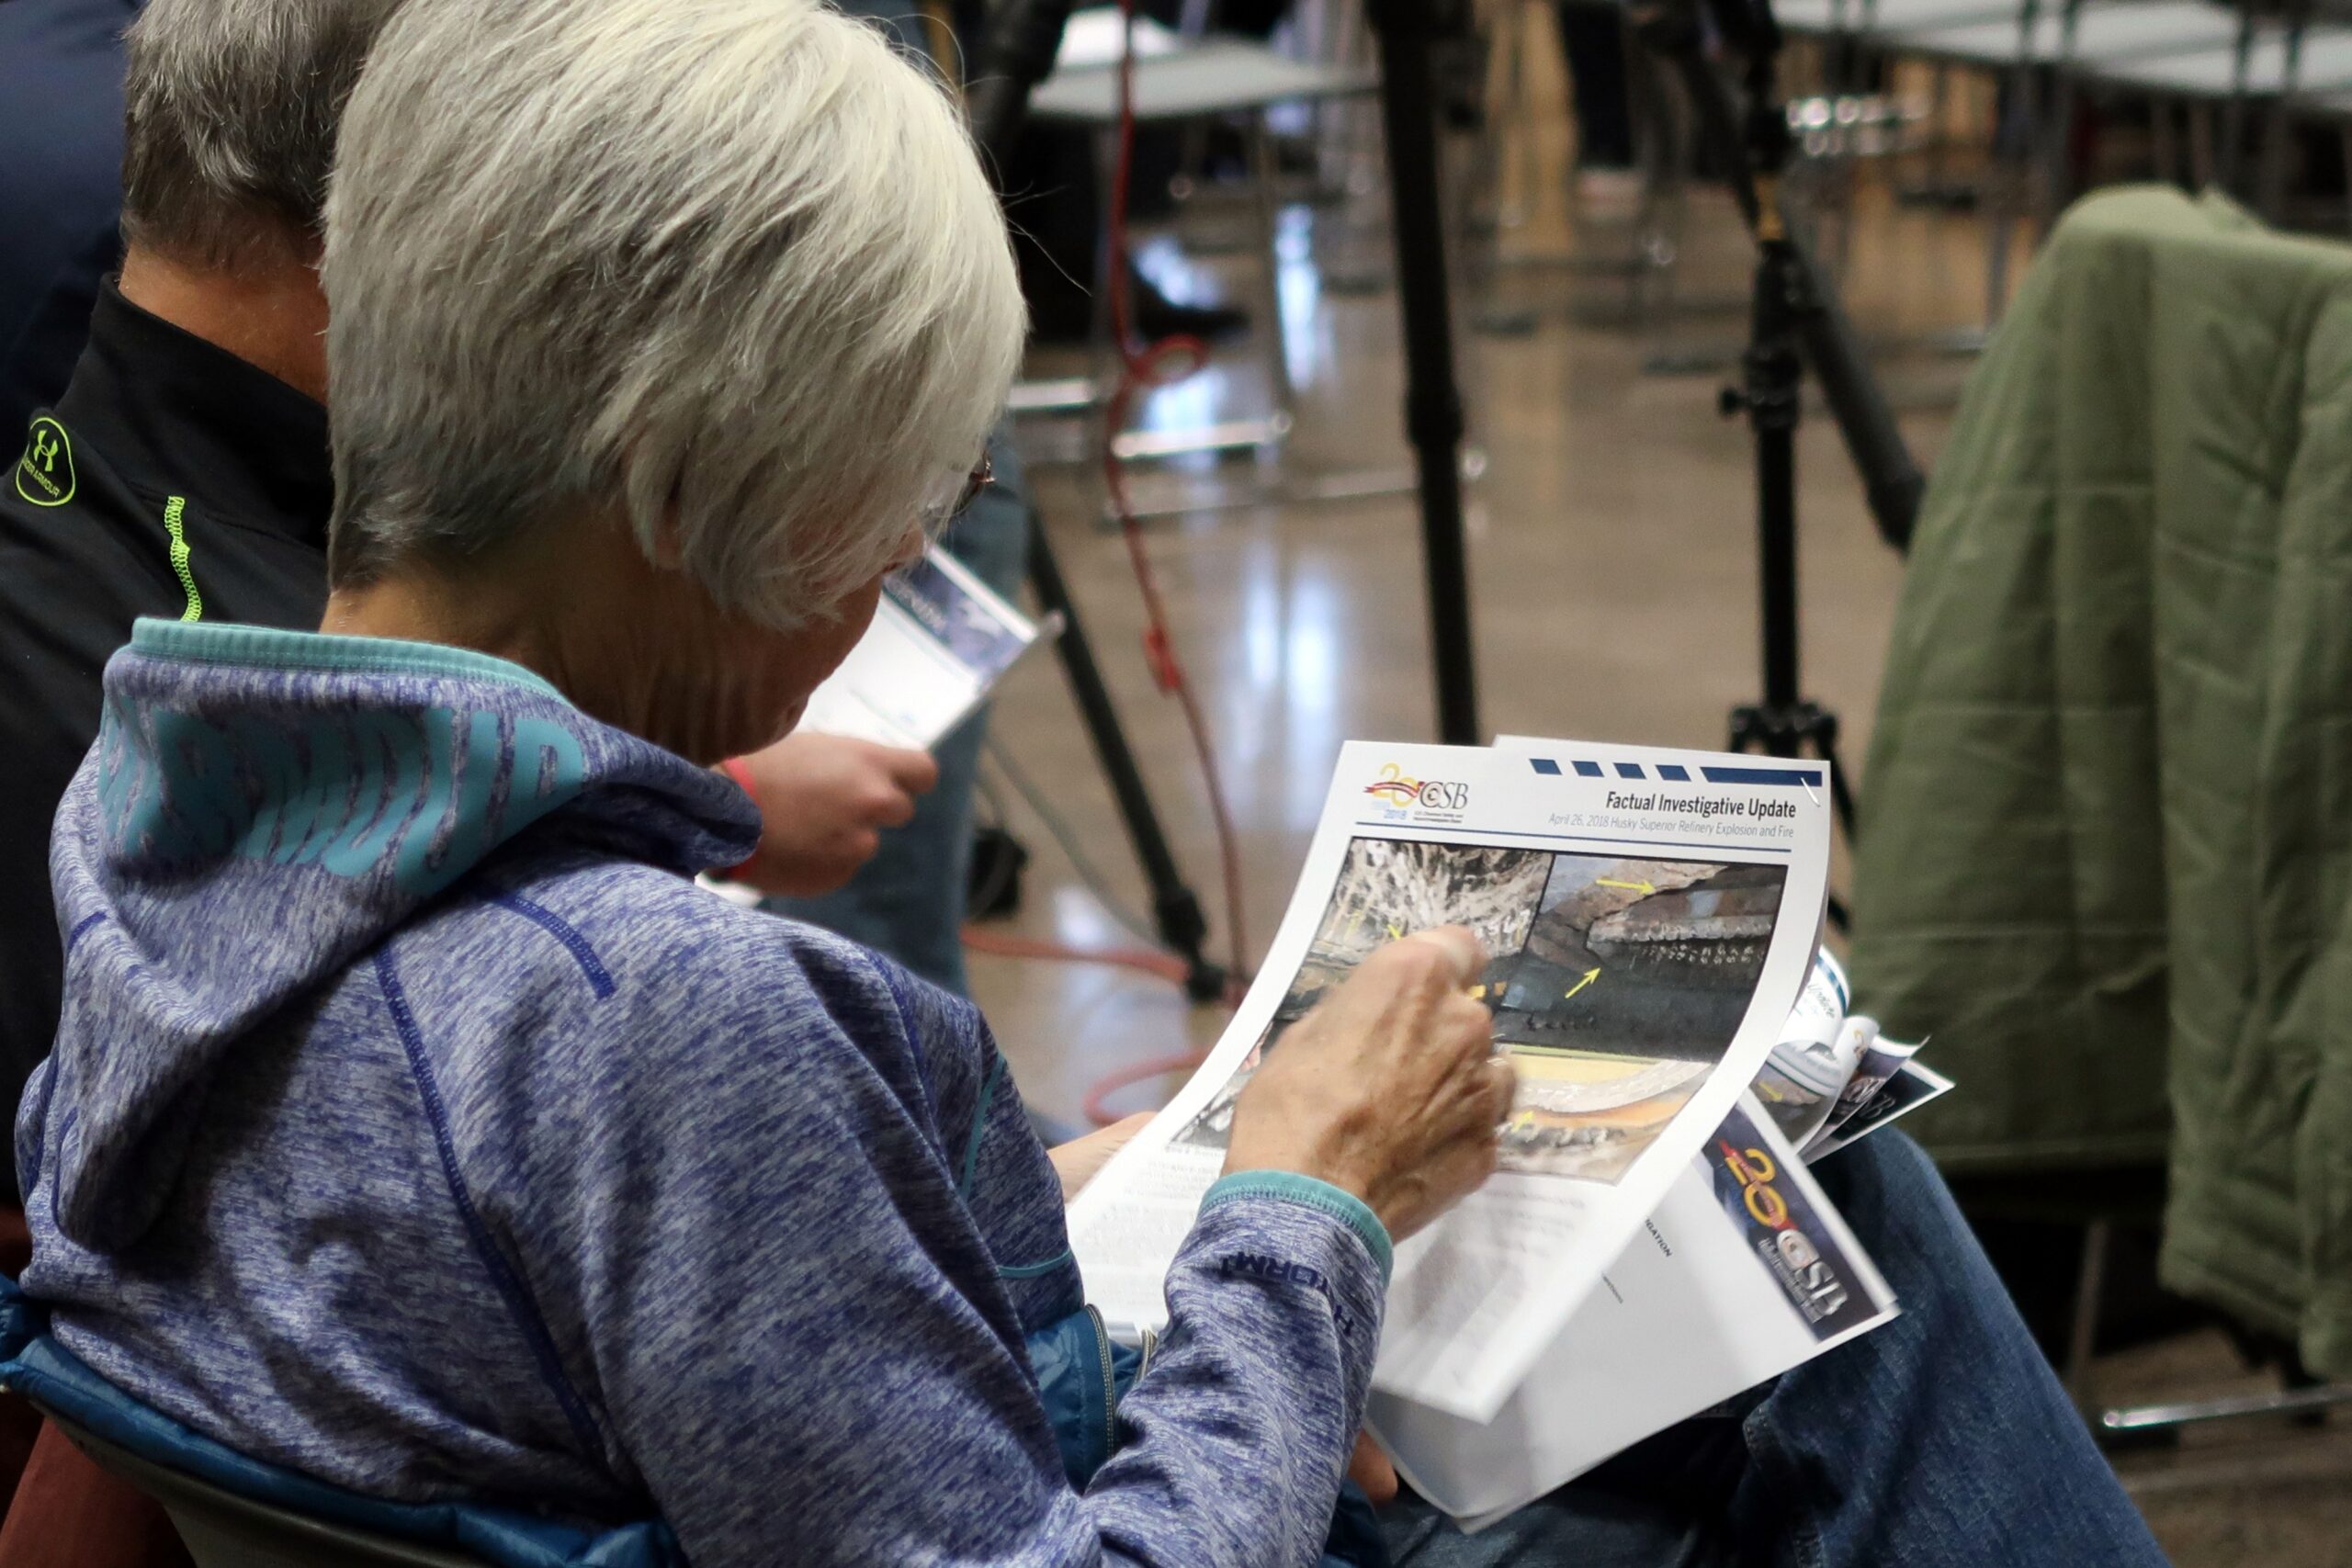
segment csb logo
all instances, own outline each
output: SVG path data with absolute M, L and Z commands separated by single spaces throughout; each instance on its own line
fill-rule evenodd
M 1466 808 L 1470 786 L 1465 781 L 1416 780 L 1405 774 L 1397 763 L 1384 764 L 1378 779 L 1365 787 L 1363 792 L 1395 812 L 1415 807 L 1429 811 L 1459 812 Z

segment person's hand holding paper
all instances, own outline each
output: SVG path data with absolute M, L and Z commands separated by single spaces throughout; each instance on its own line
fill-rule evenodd
M 797 732 L 729 766 L 762 811 L 764 830 L 756 854 L 727 875 L 770 896 L 813 897 L 843 886 L 878 849 L 880 830 L 905 824 L 914 814 L 916 798 L 937 784 L 938 766 L 929 753 L 829 734 Z
M 1409 1235 L 1483 1183 L 1496 1168 L 1498 1124 L 1510 1114 L 1517 1080 L 1509 1062 L 1493 1053 L 1490 1012 L 1466 991 L 1487 962 L 1484 947 L 1469 930 L 1451 925 L 1410 935 L 1374 953 L 1292 1030 L 1242 1091 L 1236 1104 L 1225 1170 L 1284 1169 L 1323 1179 L 1363 1199 L 1397 1240 Z

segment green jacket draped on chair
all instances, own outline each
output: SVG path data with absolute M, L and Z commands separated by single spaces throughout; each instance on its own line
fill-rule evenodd
M 1864 781 L 1852 965 L 1860 1004 L 1898 1036 L 1933 1033 L 1932 1059 L 1962 1087 L 1912 1122 L 1949 1169 L 2063 1168 L 2171 1159 L 2165 1280 L 2257 1327 L 2296 1337 L 2313 1369 L 2352 1375 L 2352 249 L 2272 234 L 2227 203 L 2132 188 L 2086 199 L 2060 224 L 1972 381 L 1928 499 L 1906 580 Z

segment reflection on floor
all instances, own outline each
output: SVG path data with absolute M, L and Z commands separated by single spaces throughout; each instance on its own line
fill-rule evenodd
M 1758 694 L 1752 478 L 1747 430 L 1718 417 L 1713 377 L 1667 378 L 1641 373 L 1662 334 L 1618 322 L 1622 285 L 1541 261 L 1542 255 L 1622 243 L 1622 233 L 1570 233 L 1555 210 L 1510 239 L 1503 265 L 1484 269 L 1463 312 L 1532 316 L 1532 331 L 1464 339 L 1464 371 L 1485 472 L 1471 492 L 1478 659 L 1487 729 L 1667 745 L 1720 745 L 1731 706 Z M 1255 961 L 1283 907 L 1343 739 L 1427 739 L 1432 728 L 1416 511 L 1407 496 L 1201 512 L 1154 522 L 1150 539 L 1181 650 L 1213 728 L 1239 836 L 1244 964 Z M 2352 1438 L 2257 1424 L 2196 1434 L 2177 1455 L 2128 1458 L 2123 1467 L 2179 1564 L 2352 1565 Z M 1282 465 L 1285 475 L 1402 471 L 1401 386 L 1394 296 L 1328 286 L 1385 269 L 1380 232 L 1330 211 L 1287 216 L 1283 294 L 1300 308 L 1284 344 L 1300 419 Z M 997 706 L 996 729 L 1102 886 L 1091 890 L 1040 815 L 999 779 L 998 808 L 1033 853 L 1025 906 L 1011 930 L 1081 947 L 1129 946 L 1149 903 L 1094 757 L 1050 660 L 1019 671 Z M 1160 979 L 1128 968 L 975 956 L 974 985 L 1029 1099 L 1072 1122 L 1089 1086 L 1114 1071 L 1209 1043 L 1223 1021 Z M 1864 751 L 1902 565 L 1875 535 L 1833 426 L 1813 408 L 1798 437 L 1805 688 L 1843 716 L 1849 764 Z M 1208 908 L 1219 909 L 1216 844 L 1176 708 L 1156 692 L 1140 652 L 1136 591 L 1120 541 L 1096 527 L 1099 494 L 1079 468 L 1046 467 L 1034 486 L 1182 865 Z M 1866 191 L 1851 241 L 1854 312 L 1880 336 L 1965 326 L 1979 317 L 1982 241 L 1972 219 L 1902 209 Z M 1747 252 L 1726 209 L 1701 200 L 1687 241 L 1671 346 L 1723 348 L 1737 340 Z M 2198 1337 L 2106 1359 L 2099 1393 L 2109 1400 L 2179 1395 L 2242 1382 L 2219 1338 Z M 1964 364 L 1916 355 L 1890 363 L 1885 377 L 1922 463 L 1939 449 Z M 1170 394 L 1158 415 L 1182 423 L 1262 412 L 1267 387 L 1258 353 L 1247 343 L 1221 352 L 1216 373 Z M 1152 254 L 1181 296 L 1256 299 L 1246 254 L 1191 265 L 1176 244 Z M 1148 476 L 1155 497 L 1211 497 L 1277 476 L 1247 460 Z M 1111 1110 L 1156 1106 L 1170 1079 L 1125 1090 Z M 1083 358 L 1040 356 L 1040 374 L 1080 372 Z

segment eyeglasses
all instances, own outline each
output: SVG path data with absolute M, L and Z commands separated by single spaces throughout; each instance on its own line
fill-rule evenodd
M 948 514 L 952 518 L 962 513 L 985 491 L 994 486 L 995 479 L 991 457 L 984 451 L 979 461 L 970 472 L 954 506 Z

